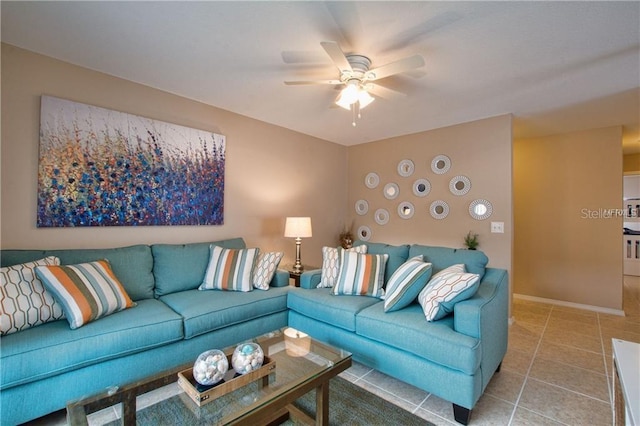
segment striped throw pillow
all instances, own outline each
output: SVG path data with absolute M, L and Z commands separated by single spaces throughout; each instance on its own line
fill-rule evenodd
M 11 266 L 0 268 L 0 335 L 6 335 L 51 321 L 62 319 L 64 315 L 61 304 L 56 301 L 51 293 L 45 289 L 42 283 L 35 275 L 36 266 L 57 265 L 61 264 L 59 258 L 50 256 L 39 260 Z
M 95 320 L 136 305 L 130 298 L 111 268 L 107 259 L 74 265 L 52 266 L 36 266 L 36 274 L 48 289 L 61 304 L 71 329 L 75 329 Z
M 340 252 L 344 250 L 341 246 L 337 248 L 331 247 L 323 247 L 322 250 L 323 260 L 321 272 L 321 280 L 317 287 L 317 288 L 328 287 L 334 287 L 337 281 L 340 270 Z M 367 245 L 360 245 L 346 250 L 349 251 L 363 254 L 367 252 Z
M 464 264 L 456 264 L 439 272 L 433 276 L 429 282 L 419 294 L 418 300 L 424 312 L 427 321 L 432 321 L 440 319 L 452 312 L 455 304 L 473 296 L 478 289 L 480 278 L 479 274 L 466 273 L 466 269 Z
M 212 289 L 247 292 L 253 290 L 252 279 L 252 272 L 260 250 L 256 248 L 248 249 L 229 249 L 220 247 L 216 245 L 210 245 L 210 258 L 203 282 L 200 286 L 198 290 L 208 290 Z
M 423 256 L 422 255 L 411 258 L 398 268 L 389 279 L 386 288 L 386 294 L 384 304 L 384 312 L 390 312 L 404 308 L 413 302 L 424 287 L 431 276 L 432 270 L 432 264 L 423 261 Z
M 269 285 L 273 278 L 276 270 L 284 254 L 283 252 L 269 252 L 267 253 L 260 253 L 255 267 L 253 273 L 253 285 L 255 289 L 267 290 L 269 289 Z
M 333 287 L 332 294 L 337 295 L 356 295 L 371 296 L 381 298 L 385 295 L 383 287 L 386 262 L 388 258 L 388 254 L 363 254 L 342 250 L 340 258 L 340 270 L 336 285 Z

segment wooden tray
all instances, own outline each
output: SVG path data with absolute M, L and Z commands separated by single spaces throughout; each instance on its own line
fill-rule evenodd
M 221 396 L 238 389 L 250 383 L 262 378 L 266 378 L 267 382 L 263 382 L 263 386 L 268 384 L 268 375 L 275 373 L 276 362 L 265 355 L 263 365 L 259 368 L 243 375 L 238 375 L 233 368 L 231 360 L 232 355 L 227 355 L 229 366 L 229 370 L 222 381 L 202 391 L 197 389 L 203 387 L 194 380 L 192 368 L 178 372 L 178 384 L 195 403 L 200 406 L 212 401 Z

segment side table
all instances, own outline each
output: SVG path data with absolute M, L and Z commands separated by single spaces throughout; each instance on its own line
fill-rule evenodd
M 292 271 L 289 271 L 290 279 L 293 279 L 295 287 L 300 287 L 300 281 L 301 273 L 296 273 Z

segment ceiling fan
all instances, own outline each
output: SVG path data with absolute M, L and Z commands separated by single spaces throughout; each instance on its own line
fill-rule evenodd
M 425 65 L 424 58 L 420 55 L 414 55 L 371 69 L 371 61 L 368 57 L 358 54 L 345 54 L 337 43 L 332 41 L 325 41 L 320 43 L 340 72 L 339 79 L 295 81 L 285 81 L 286 85 L 326 84 L 331 85 L 344 85 L 335 102 L 340 107 L 352 111 L 353 115 L 352 125 L 356 127 L 356 117 L 360 119 L 360 111 L 376 99 L 371 94 L 381 97 L 405 96 L 405 94 L 393 90 L 374 82 L 393 75 L 419 68 Z

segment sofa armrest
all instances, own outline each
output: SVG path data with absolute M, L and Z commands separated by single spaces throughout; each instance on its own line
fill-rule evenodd
M 482 359 L 481 363 L 483 378 L 483 386 L 487 385 L 491 377 L 502 361 L 507 349 L 508 335 L 509 287 L 508 273 L 505 269 L 487 268 L 485 276 L 484 276 L 477 292 L 472 298 L 458 303 L 454 307 L 454 328 L 457 332 L 480 339 L 482 347 Z
M 271 287 L 284 287 L 289 285 L 289 272 L 285 270 L 279 269 L 275 272 L 274 276 L 269 285 Z
M 303 272 L 300 278 L 300 288 L 313 289 L 317 287 L 321 280 L 321 269 L 316 269 L 314 270 L 309 270 Z

